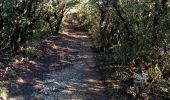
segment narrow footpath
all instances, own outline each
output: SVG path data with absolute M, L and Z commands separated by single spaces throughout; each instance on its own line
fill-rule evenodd
M 105 92 L 105 87 L 103 83 L 101 74 L 100 73 L 96 67 L 97 63 L 95 56 L 96 56 L 91 47 L 92 47 L 92 41 L 89 33 L 86 32 L 78 29 L 79 28 L 69 26 L 65 34 L 57 36 L 53 36 L 48 38 L 44 40 L 39 44 L 35 45 L 37 50 L 36 53 L 41 52 L 42 56 L 37 60 L 32 60 L 37 63 L 31 63 L 30 71 L 26 73 L 26 82 L 24 86 L 17 86 L 22 88 L 20 88 L 20 93 L 17 95 L 12 96 L 8 99 L 15 100 L 28 100 L 32 99 L 41 100 L 109 100 L 107 99 L 107 95 Z M 16 89 L 16 88 L 11 87 L 11 88 Z

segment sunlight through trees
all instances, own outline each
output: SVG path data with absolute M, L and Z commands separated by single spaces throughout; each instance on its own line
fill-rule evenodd
M 28 57 L 33 57 L 29 47 L 33 42 L 41 40 L 49 36 L 62 34 L 62 30 L 66 29 L 68 24 L 72 26 L 76 24 L 76 29 L 87 31 L 92 35 L 93 44 L 93 48 L 97 53 L 100 66 L 104 75 L 109 74 L 108 76 L 114 76 L 108 79 L 112 87 L 113 86 L 119 87 L 120 91 L 116 94 L 118 98 L 124 96 L 135 98 L 143 98 L 156 99 L 155 95 L 161 100 L 169 98 L 170 88 L 169 90 L 170 53 L 170 0 L 0 0 L 0 62 L 4 63 L 9 62 L 16 56 Z M 6 68 L 1 68 L 3 73 Z M 134 87 L 135 84 L 138 88 Z

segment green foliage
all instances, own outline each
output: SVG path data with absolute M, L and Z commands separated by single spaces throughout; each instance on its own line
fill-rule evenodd
M 90 29 L 94 34 L 96 38 L 95 46 L 101 50 L 108 51 L 112 52 L 113 58 L 113 62 L 124 62 L 121 64 L 128 64 L 138 59 L 143 60 L 148 63 L 157 61 L 159 57 L 159 49 L 162 48 L 168 44 L 169 38 L 169 34 L 168 34 L 170 30 L 169 26 L 170 26 L 168 21 L 170 20 L 169 12 L 167 13 L 168 10 L 163 8 L 161 4 L 161 2 L 149 1 L 131 1 L 127 2 L 127 0 L 118 0 L 113 2 L 109 1 L 104 2 L 99 0 L 89 0 L 89 2 L 86 2 L 83 7 L 79 9 L 81 9 L 82 13 L 80 11 L 80 14 L 85 14 L 87 16 L 83 22 L 81 23 L 85 23 L 89 26 L 89 22 L 91 22 L 92 27 L 88 29 Z M 83 8 L 84 7 L 85 7 L 87 12 L 83 12 Z M 87 10 L 87 7 L 91 7 L 90 10 Z M 91 10 L 91 9 L 95 9 L 96 10 Z M 91 21 L 87 21 L 90 19 Z
M 43 11 L 45 15 L 46 16 L 43 16 L 45 21 L 48 23 L 52 34 L 58 34 L 62 24 L 63 19 L 66 13 L 73 7 L 78 3 L 78 0 L 60 0 L 54 1 L 56 0 L 51 1 L 47 0 L 44 0 L 44 2 L 42 6 L 43 6 Z
M 91 0 L 81 5 L 85 5 L 80 8 L 80 14 L 85 15 L 85 20 L 81 20 L 82 25 L 89 25 L 88 30 L 93 34 L 94 38 L 94 44 L 98 51 L 101 51 L 100 58 L 103 63 L 104 67 L 113 66 L 129 66 L 129 70 L 135 69 L 134 73 L 137 73 L 142 70 L 148 73 L 150 78 L 152 77 L 151 81 L 158 81 L 160 77 L 163 78 L 164 74 L 162 73 L 167 73 L 169 68 L 169 58 L 170 50 L 169 52 L 170 36 L 169 34 L 170 30 L 170 6 L 169 8 L 170 2 L 167 0 L 105 0 L 107 1 L 99 0 Z M 91 10 L 87 10 L 87 7 L 90 9 Z M 158 74 L 159 78 L 156 78 Z M 83 7 L 86 8 L 84 11 Z
M 45 37 L 46 36 L 50 35 L 50 31 L 52 33 L 58 33 L 65 14 L 74 6 L 78 3 L 78 0 L 56 0 L 58 1 L 52 0 L 25 0 L 1 0 L 0 3 L 0 53 L 1 57 L 7 56 L 11 56 L 19 53 L 21 49 L 22 48 L 26 48 L 27 45 L 33 40 Z
M 37 0 L 12 0 L 14 1 L 6 0 L 1 0 L 0 5 L 0 24 L 0 36 L 1 41 L 0 46 L 1 44 L 0 50 L 2 54 L 7 53 L 13 53 L 13 54 L 17 53 L 20 48 L 26 46 L 26 43 L 32 36 L 33 31 L 37 21 L 39 20 L 40 12 L 39 6 L 40 2 Z
M 105 53 L 100 53 L 99 57 L 101 61 L 102 60 L 103 61 L 103 65 L 107 66 L 115 64 L 113 62 L 114 57 L 112 55 Z
M 29 58 L 33 57 L 33 52 L 29 50 L 22 50 L 20 53 L 21 56 L 25 58 Z
M 79 25 L 84 28 L 87 29 L 93 29 L 95 28 L 91 28 L 94 27 L 96 28 L 96 26 L 98 22 L 98 20 L 99 20 L 97 16 L 98 16 L 99 12 L 98 14 L 96 7 L 95 9 L 93 6 L 94 5 L 89 2 L 85 1 L 80 1 L 80 2 L 76 7 L 77 11 L 78 9 L 77 15 L 75 19 L 77 22 L 78 20 L 78 25 Z

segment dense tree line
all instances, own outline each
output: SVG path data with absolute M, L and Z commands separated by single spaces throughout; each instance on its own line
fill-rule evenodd
M 150 60 L 147 62 L 153 61 L 153 62 L 160 58 L 159 54 L 160 49 L 162 48 L 164 53 L 168 52 L 169 35 L 169 29 L 170 31 L 169 22 L 170 18 L 168 4 L 170 3 L 166 0 L 131 0 L 133 1 L 125 0 L 89 0 L 89 2 L 85 2 L 84 4 L 84 8 L 79 6 L 80 11 L 79 11 L 84 18 L 82 17 L 79 22 L 83 25 L 87 24 L 88 27 L 91 23 L 90 31 L 93 31 L 94 35 L 95 35 L 96 39 L 95 45 L 100 51 L 111 52 L 116 56 L 115 61 L 115 63 L 120 64 L 127 64 L 132 61 L 137 60 L 137 59 L 141 61 L 146 60 L 144 61 Z M 89 12 L 85 12 L 84 9 L 89 9 Z M 81 20 L 85 20 L 83 22 Z M 89 15 L 91 16 L 86 16 Z
M 32 38 L 37 32 L 41 33 L 40 30 L 46 30 L 46 34 L 51 33 L 56 34 L 59 32 L 62 21 L 64 17 L 64 14 L 73 6 L 78 2 L 75 0 L 70 1 L 68 0 L 11 0 L 1 0 L 0 3 L 0 54 L 2 59 L 2 56 L 8 56 L 12 54 L 12 55 L 18 53 L 21 49 L 26 47 L 28 41 L 32 39 Z M 48 28 L 52 30 L 48 31 Z
M 115 70 L 115 67 L 107 67 L 110 66 L 128 66 L 128 70 L 131 70 L 128 73 L 132 72 L 138 74 L 141 72 L 144 72 L 148 74 L 150 84 L 160 81 L 160 77 L 166 79 L 167 75 L 169 71 L 169 51 L 170 33 L 169 35 L 170 29 L 170 2 L 167 0 L 91 0 L 82 3 L 78 8 L 80 15 L 78 16 L 83 16 L 77 21 L 81 25 L 87 28 L 93 33 L 94 39 L 94 45 L 96 48 L 96 50 L 100 52 L 100 57 L 104 63 L 104 67 L 110 70 Z M 134 76 L 132 74 L 130 77 Z M 113 74 L 116 72 L 112 72 Z

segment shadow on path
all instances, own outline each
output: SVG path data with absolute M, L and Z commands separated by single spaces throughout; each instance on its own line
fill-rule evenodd
M 30 100 L 36 92 L 40 94 L 39 98 L 47 100 L 64 99 L 81 99 L 88 100 L 86 99 L 95 100 L 93 99 L 99 100 L 103 100 L 107 98 L 103 92 L 105 88 L 102 83 L 100 73 L 95 69 L 96 63 L 93 53 L 91 49 L 91 41 L 90 36 L 87 32 L 76 27 L 71 26 L 67 26 L 68 28 L 67 30 L 68 34 L 56 36 L 52 36 L 44 40 L 37 44 L 33 45 L 35 56 L 31 59 L 27 61 L 20 65 L 24 73 L 25 73 L 24 80 L 6 84 L 8 88 L 9 92 L 9 100 Z M 27 62 L 27 68 L 25 66 Z M 51 96 L 55 94 L 55 97 Z

